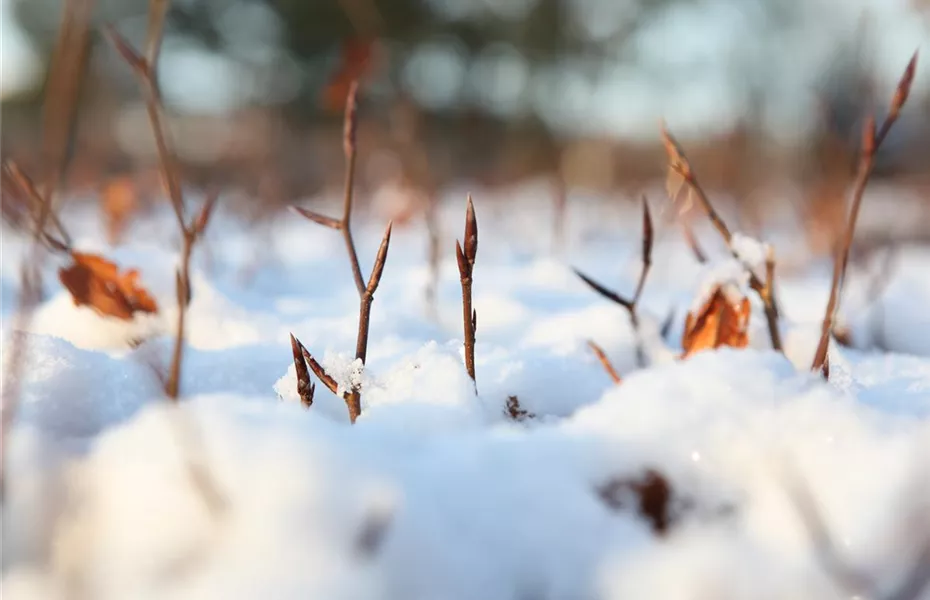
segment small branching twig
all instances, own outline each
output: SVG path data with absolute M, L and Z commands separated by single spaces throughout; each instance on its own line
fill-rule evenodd
M 587 343 L 600 362 L 607 373 L 615 384 L 619 384 L 623 381 L 618 373 L 602 348 L 590 339 Z
M 168 135 L 162 119 L 163 109 L 154 71 L 154 52 L 158 51 L 161 28 L 159 10 L 164 11 L 165 7 L 158 9 L 159 0 L 154 0 L 151 14 L 160 21 L 153 25 L 150 21 L 149 37 L 147 48 L 150 55 L 143 58 L 113 27 L 108 27 L 106 32 L 113 45 L 137 77 L 144 96 L 151 127 L 155 139 L 163 185 L 169 198 L 176 217 L 182 240 L 180 267 L 176 273 L 176 290 L 178 309 L 174 348 L 165 387 L 166 396 L 173 401 L 177 401 L 180 394 L 181 370 L 186 320 L 186 310 L 191 300 L 190 269 L 190 259 L 194 246 L 202 237 L 209 220 L 217 197 L 215 193 L 209 194 L 198 215 L 188 223 L 185 213 L 185 204 L 181 188 L 175 156 L 169 146 Z
M 176 293 L 178 310 L 173 351 L 167 375 L 162 378 L 166 397 L 175 405 L 179 401 L 187 309 L 192 297 L 190 278 L 190 261 L 194 245 L 201 240 L 211 217 L 218 195 L 214 190 L 208 193 L 200 211 L 188 222 L 176 158 L 169 145 L 168 134 L 163 122 L 163 107 L 155 75 L 155 66 L 160 45 L 164 16 L 169 0 L 151 0 L 146 57 L 138 53 L 111 25 L 104 31 L 114 47 L 135 74 L 143 94 L 156 146 L 162 182 L 171 204 L 182 239 L 180 265 L 176 273 Z M 182 444 L 190 444 L 185 450 L 188 475 L 193 486 L 213 516 L 220 514 L 225 507 L 225 499 L 214 477 L 202 460 L 199 437 L 192 430 L 187 432 L 177 431 Z
M 812 365 L 812 370 L 821 373 L 825 378 L 829 378 L 828 351 L 829 341 L 835 321 L 841 292 L 846 273 L 852 241 L 865 189 L 873 169 L 876 154 L 899 115 L 901 109 L 907 100 L 915 74 L 918 53 L 914 52 L 896 88 L 889 111 L 881 127 L 877 132 L 874 117 L 869 117 L 864 125 L 859 163 L 854 181 L 851 206 L 845 230 L 836 254 L 831 284 L 831 290 L 822 325 L 821 334 Z
M 654 239 L 654 228 L 647 200 L 643 196 L 642 203 L 643 209 L 642 232 L 642 265 L 633 298 L 629 299 L 623 297 L 587 276 L 577 269 L 573 269 L 576 275 L 580 278 L 591 288 L 604 297 L 618 304 L 627 310 L 634 330 L 638 337 L 640 324 L 638 310 L 639 303 L 652 262 L 652 251 Z M 637 361 L 640 367 L 646 366 L 646 356 L 640 339 L 636 343 Z
M 478 244 L 478 228 L 472 199 L 469 194 L 466 213 L 464 239 L 463 245 L 456 241 L 456 255 L 460 277 L 462 294 L 465 362 L 466 369 L 476 388 L 475 359 L 475 341 L 477 325 L 477 314 L 473 306 L 472 288 L 473 284 L 473 274 Z
M 690 163 L 679 144 L 663 125 L 661 133 L 668 158 L 670 170 L 681 178 L 682 182 L 687 185 L 691 196 L 696 197 L 703 210 L 735 258 L 739 257 L 733 245 L 733 234 L 715 209 L 698 181 Z M 745 265 L 749 275 L 749 285 L 763 301 L 772 347 L 779 352 L 783 352 L 778 323 L 779 316 L 773 286 L 766 286 L 750 265 Z M 695 248 L 693 234 L 688 242 Z M 673 202 L 678 194 L 673 192 Z M 772 267 L 774 270 L 774 257 L 772 257 Z
M 297 213 L 318 224 L 342 232 L 354 280 L 360 301 L 356 354 L 356 358 L 364 365 L 366 361 L 372 302 L 382 276 L 389 248 L 393 222 L 388 223 L 367 283 L 363 278 L 350 226 L 357 152 L 356 138 L 357 126 L 357 82 L 353 82 L 350 88 L 345 108 L 343 147 L 347 165 L 345 177 L 343 213 L 342 218 L 338 220 L 300 207 L 292 207 Z M 338 394 L 338 385 L 301 344 L 302 354 L 308 365 L 332 393 Z M 356 385 L 343 393 L 351 423 L 355 422 L 361 411 L 360 388 Z

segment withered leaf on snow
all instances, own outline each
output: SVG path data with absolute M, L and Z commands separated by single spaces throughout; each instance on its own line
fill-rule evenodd
M 75 305 L 88 305 L 101 314 L 127 320 L 131 319 L 136 312 L 155 313 L 158 309 L 155 299 L 138 283 L 138 272 L 134 268 L 121 273 L 117 265 L 98 255 L 78 252 L 70 252 L 74 264 L 59 270 L 59 279 L 71 294 Z
M 692 312 L 687 315 L 682 343 L 684 352 L 681 358 L 686 358 L 704 349 L 712 349 L 724 346 L 742 348 L 748 346 L 748 328 L 750 316 L 750 302 L 745 296 L 734 302 L 719 285 L 696 313 Z

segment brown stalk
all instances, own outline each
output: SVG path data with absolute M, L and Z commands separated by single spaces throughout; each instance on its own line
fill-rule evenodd
M 469 194 L 467 202 L 463 245 L 456 241 L 456 257 L 459 271 L 462 294 L 464 341 L 465 364 L 468 375 L 473 380 L 477 391 L 475 367 L 475 341 L 477 325 L 477 314 L 473 306 L 473 274 L 478 245 L 478 228 L 472 199 Z
M 643 196 L 642 201 L 643 210 L 642 231 L 642 266 L 635 290 L 633 298 L 629 299 L 623 297 L 584 274 L 577 269 L 573 269 L 576 275 L 595 291 L 601 295 L 625 308 L 629 314 L 632 327 L 638 332 L 640 324 L 638 313 L 638 305 L 644 288 L 645 282 L 652 265 L 652 250 L 654 242 L 654 228 L 647 200 Z M 645 351 L 642 346 L 641 341 L 637 341 L 636 349 L 638 366 L 646 366 L 646 360 Z
M 356 359 L 366 363 L 372 303 L 383 273 L 391 238 L 392 222 L 389 222 L 376 256 L 367 284 L 363 278 L 350 226 L 357 152 L 356 138 L 357 126 L 357 100 L 358 82 L 353 80 L 347 97 L 344 121 L 343 147 L 346 160 L 343 212 L 341 219 L 336 219 L 299 207 L 292 207 L 295 212 L 316 223 L 342 232 L 360 304 L 356 350 Z M 309 367 L 332 393 L 338 394 L 338 385 L 301 344 L 301 354 Z M 360 390 L 356 385 L 350 390 L 345 391 L 342 396 L 347 405 L 350 421 L 354 424 L 361 411 Z M 301 385 L 298 371 L 298 393 Z M 295 366 L 297 361 L 295 352 Z
M 812 370 L 820 372 L 825 378 L 829 378 L 828 363 L 828 348 L 838 309 L 839 299 L 846 274 L 852 241 L 865 189 L 873 169 L 876 154 L 899 115 L 901 109 L 907 100 L 916 70 L 918 53 L 914 52 L 896 88 L 889 111 L 877 133 L 874 117 L 870 116 L 866 121 L 863 130 L 862 146 L 859 163 L 854 181 L 851 206 L 843 237 L 835 258 L 831 284 L 831 290 L 822 325 L 821 334 L 812 364 Z
M 602 365 L 604 369 L 615 384 L 621 383 L 622 379 L 618 373 L 602 348 L 593 341 L 589 339 L 588 345 L 594 353 Z
M 669 168 L 680 177 L 697 199 L 703 210 L 730 250 L 735 258 L 737 255 L 732 245 L 732 234 L 726 224 L 715 209 L 698 181 L 690 163 L 679 144 L 663 124 L 661 133 L 669 162 Z M 778 313 L 777 304 L 772 286 L 767 289 L 765 284 L 757 275 L 752 268 L 746 265 L 750 286 L 761 298 L 765 307 L 765 312 L 773 349 L 783 352 L 778 323 Z
M 700 245 L 692 228 L 686 219 L 681 219 L 681 225 L 685 239 L 695 258 L 700 264 L 706 264 L 708 260 L 705 252 Z
M 167 376 L 163 378 L 165 396 L 175 405 L 179 403 L 181 375 L 187 308 L 191 300 L 190 259 L 195 244 L 201 240 L 213 211 L 218 195 L 215 191 L 209 192 L 199 212 L 188 222 L 185 216 L 185 206 L 175 156 L 169 146 L 167 131 L 162 122 L 163 108 L 154 70 L 160 44 L 166 0 L 158 9 L 159 0 L 154 0 L 150 9 L 147 49 L 148 57 L 143 57 L 111 26 L 106 26 L 105 33 L 117 51 L 132 69 L 138 80 L 144 97 L 157 151 L 162 182 L 171 203 L 182 239 L 180 267 L 176 273 L 176 291 L 178 310 L 173 351 Z M 219 515 L 227 504 L 214 477 L 202 460 L 199 439 L 193 430 L 182 431 L 176 430 L 180 443 L 191 445 L 186 449 L 187 469 L 191 484 L 203 500 L 211 515 Z
M 62 5 L 63 13 L 49 72 L 48 84 L 43 103 L 41 151 L 41 170 L 39 174 L 44 193 L 52 204 L 68 164 L 68 144 L 74 134 L 83 77 L 88 61 L 90 42 L 90 22 L 94 0 L 67 0 Z
M 180 267 L 176 274 L 176 291 L 178 307 L 174 347 L 165 386 L 166 397 L 176 402 L 180 394 L 181 371 L 186 322 L 186 311 L 191 299 L 190 272 L 190 259 L 195 244 L 201 239 L 210 217 L 217 197 L 216 193 L 210 193 L 197 216 L 188 223 L 185 214 L 185 205 L 177 171 L 176 157 L 169 147 L 168 136 L 162 120 L 163 110 L 160 95 L 155 78 L 152 60 L 154 56 L 142 57 L 111 25 L 105 31 L 112 44 L 136 75 L 143 93 L 158 154 L 162 181 L 176 217 L 182 240 Z M 149 52 L 157 52 L 162 27 L 160 18 L 156 24 L 150 22 L 148 48 Z M 154 0 L 152 10 L 156 12 L 160 0 Z

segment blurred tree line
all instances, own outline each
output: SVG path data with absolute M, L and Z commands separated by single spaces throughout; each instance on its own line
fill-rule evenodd
M 782 81 L 800 66 L 785 58 L 786 44 L 810 31 L 812 3 L 801 0 L 464 0 L 172 0 L 168 9 L 159 78 L 167 109 L 172 114 L 177 148 L 190 179 L 207 182 L 221 174 L 262 197 L 288 199 L 338 180 L 341 103 L 351 78 L 362 78 L 363 143 L 369 145 L 368 179 L 399 177 L 429 191 L 457 178 L 474 177 L 493 185 L 541 173 L 556 173 L 559 183 L 604 189 L 641 184 L 662 175 L 662 161 L 654 119 L 638 118 L 619 101 L 640 94 L 638 109 L 648 116 L 659 100 L 685 117 L 714 108 L 727 111 L 721 121 L 686 128 L 678 137 L 690 138 L 695 161 L 711 184 L 742 193 L 778 169 L 807 173 L 848 170 L 864 110 L 886 101 L 876 97 L 865 34 L 858 30 L 840 41 L 817 80 L 817 113 L 792 140 L 804 153 L 773 156 L 771 112 L 785 100 Z M 44 62 L 52 56 L 68 14 L 88 14 L 87 52 L 67 48 L 82 76 L 76 95 L 77 116 L 68 147 L 76 181 L 100 179 L 98 171 L 125 173 L 154 156 L 134 79 L 99 33 L 102 24 L 112 24 L 139 48 L 146 39 L 147 0 L 22 0 L 14 3 L 14 17 Z M 3 101 L 3 150 L 28 162 L 39 156 L 43 92 L 55 89 L 50 81 Z M 905 126 L 900 144 L 891 139 L 888 165 L 913 162 L 914 148 L 926 148 L 926 120 L 919 126 Z M 692 104 L 689 93 L 708 76 L 728 93 L 729 103 Z M 645 36 L 667 21 L 670 34 Z M 728 47 L 719 38 L 735 40 Z

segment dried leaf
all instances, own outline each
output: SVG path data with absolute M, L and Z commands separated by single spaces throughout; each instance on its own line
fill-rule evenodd
M 738 304 L 732 303 L 723 290 L 719 286 L 697 313 L 688 313 L 682 344 L 684 351 L 682 358 L 686 358 L 704 349 L 712 349 L 724 346 L 740 348 L 746 347 L 748 343 L 748 329 L 750 314 L 750 304 L 748 298 L 743 297 Z
M 59 270 L 59 279 L 71 294 L 75 305 L 88 305 L 101 314 L 127 320 L 131 319 L 136 312 L 151 313 L 157 312 L 158 308 L 154 298 L 142 287 L 138 284 L 138 272 L 134 268 L 120 273 L 117 265 L 98 255 L 76 252 L 70 252 L 74 264 Z

